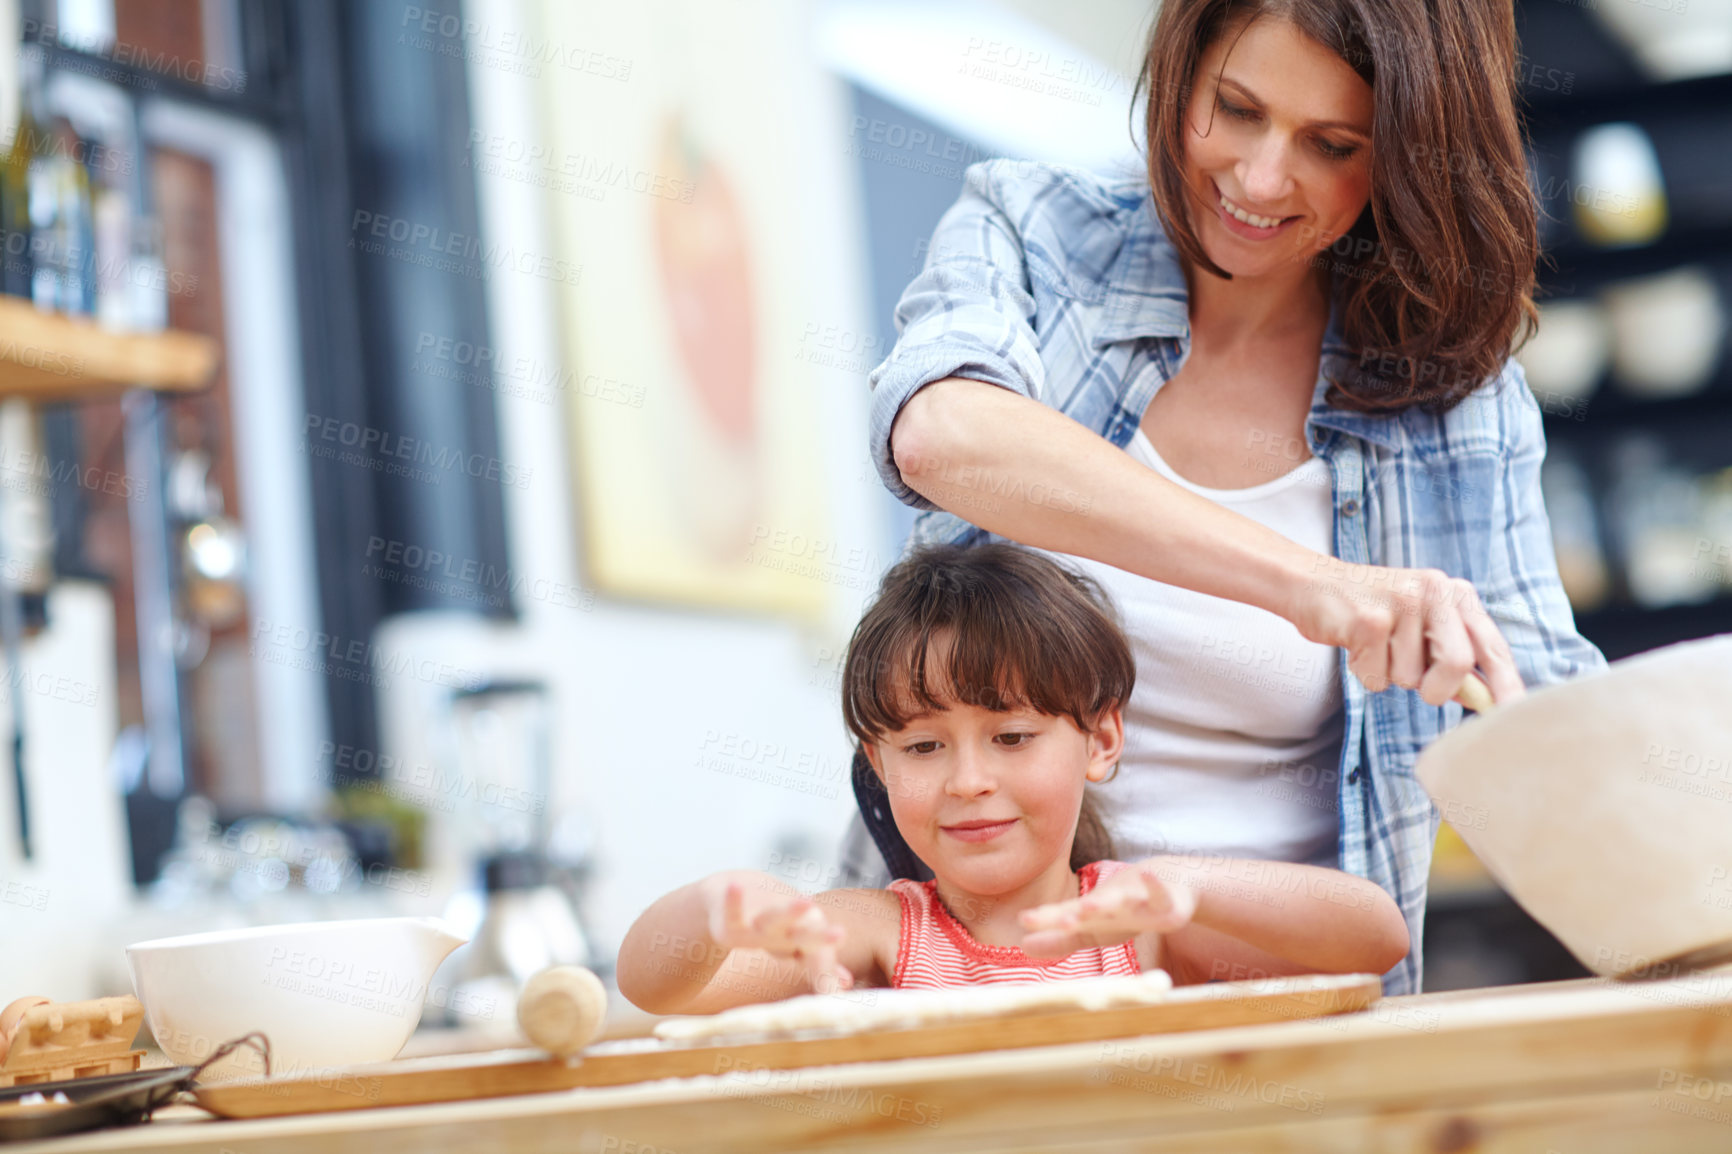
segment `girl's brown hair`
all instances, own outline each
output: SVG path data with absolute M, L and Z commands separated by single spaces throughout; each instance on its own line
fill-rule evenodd
M 843 717 L 848 730 L 864 745 L 901 730 L 920 712 L 941 710 L 958 701 L 999 712 L 1028 707 L 1044 714 L 1069 717 L 1082 732 L 1092 732 L 1104 712 L 1128 702 L 1135 683 L 1135 664 L 1110 598 L 1095 580 L 1036 552 L 1011 544 L 931 545 L 916 549 L 885 573 L 876 598 L 854 630 L 843 668 Z M 1091 799 L 1086 793 L 1071 854 L 1071 868 L 1114 857 L 1111 838 Z M 929 669 L 928 658 L 940 653 L 941 669 Z
M 1374 90 L 1370 203 L 1352 230 L 1311 259 L 1331 272 L 1342 309 L 1343 335 L 1359 362 L 1346 372 L 1332 371 L 1329 404 L 1369 412 L 1393 412 L 1416 406 L 1444 412 L 1499 373 L 1512 350 L 1532 333 L 1538 317 L 1532 301 L 1538 248 L 1536 199 L 1529 185 L 1515 100 L 1517 64 L 1512 0 L 1162 0 L 1150 35 L 1136 95 L 1147 89 L 1148 162 L 1154 204 L 1168 236 L 1188 262 L 1217 276 L 1228 276 L 1206 256 L 1190 224 L 1183 133 L 1199 59 L 1218 37 L 1241 32 L 1247 21 L 1265 16 L 1285 20 L 1348 63 Z

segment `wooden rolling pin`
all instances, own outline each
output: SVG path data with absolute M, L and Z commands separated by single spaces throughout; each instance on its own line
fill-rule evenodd
M 600 1035 L 605 1021 L 607 998 L 605 986 L 589 969 L 568 965 L 549 968 L 533 976 L 525 985 L 518 999 L 517 1012 L 518 1024 L 532 1043 L 558 1058 L 567 1059 L 580 1052 Z

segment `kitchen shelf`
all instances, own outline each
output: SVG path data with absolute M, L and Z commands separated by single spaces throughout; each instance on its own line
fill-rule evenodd
M 1574 613 L 1578 632 L 1598 646 L 1609 660 L 1616 660 L 1665 645 L 1698 638 L 1732 632 L 1732 594 L 1723 594 L 1707 602 L 1651 608 L 1625 604 L 1620 604 Z
M 1705 422 L 1722 422 L 1732 418 L 1732 360 L 1718 373 L 1716 380 L 1697 392 L 1685 396 L 1647 398 L 1623 392 L 1605 374 L 1605 382 L 1581 397 L 1571 398 L 1567 410 L 1562 399 L 1551 400 L 1552 411 L 1543 413 L 1547 439 L 1560 436 L 1600 439 L 1609 434 L 1620 434 L 1635 428 L 1672 430 L 1683 433 L 1702 429 Z
M 1649 118 L 1663 118 L 1681 108 L 1722 109 L 1732 98 L 1732 73 L 1721 72 L 1666 80 L 1642 78 L 1602 84 L 1568 93 L 1549 92 L 1530 86 L 1521 90 L 1521 109 L 1530 131 L 1546 131 L 1558 126 L 1583 127 L 1611 121 L 1642 121 Z
M 1668 224 L 1667 229 L 1651 241 L 1641 244 L 1605 246 L 1591 244 L 1574 233 L 1567 203 L 1553 201 L 1548 209 L 1568 231 L 1544 248 L 1537 274 L 1544 300 L 1557 300 L 1590 295 L 1611 282 L 1672 271 L 1682 266 L 1709 265 L 1711 275 L 1732 248 L 1732 224 Z
M 109 397 L 137 387 L 182 393 L 204 389 L 214 377 L 218 356 L 216 343 L 206 336 L 175 330 L 152 333 L 124 333 L 107 330 L 89 320 L 41 310 L 22 298 L 0 296 L 0 397 L 20 397 L 51 402 Z

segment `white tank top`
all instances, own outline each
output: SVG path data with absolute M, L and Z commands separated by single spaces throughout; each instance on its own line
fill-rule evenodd
M 1265 610 L 1154 581 L 1089 559 L 1053 552 L 1101 582 L 1117 605 L 1136 662 L 1138 683 L 1124 713 L 1127 740 L 1116 778 L 1092 789 L 1115 839 L 1117 859 L 1131 861 L 1161 853 L 1197 852 L 1335 866 L 1338 846 L 1338 776 L 1344 728 L 1338 649 L 1308 642 L 1289 621 Z M 1316 457 L 1264 483 L 1245 489 L 1219 490 L 1196 485 L 1174 473 L 1139 428 L 1127 450 L 1133 458 L 1174 482 L 1322 554 L 1334 555 L 1332 481 L 1327 463 Z

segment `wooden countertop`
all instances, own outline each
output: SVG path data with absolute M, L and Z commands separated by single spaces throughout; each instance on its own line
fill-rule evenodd
M 210 1120 L 194 1107 L 176 1107 L 146 1125 L 8 1146 L 6 1154 L 64 1154 L 126 1150 L 253 1154 L 515 1151 L 599 1154 L 691 1154 L 696 1151 L 1038 1151 L 1331 1152 L 1349 1150 L 1584 1154 L 1732 1149 L 1732 966 L 1669 981 L 1620 983 L 1597 979 L 1385 999 L 1369 1011 L 1334 1018 L 1007 1052 L 700 1078 L 479 1101 L 246 1121 Z

